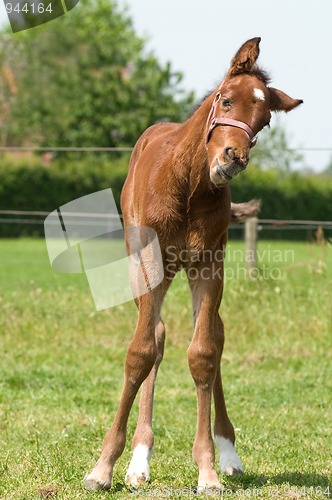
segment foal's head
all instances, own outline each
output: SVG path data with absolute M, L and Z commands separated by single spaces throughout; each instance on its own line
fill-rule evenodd
M 236 175 L 246 168 L 249 160 L 249 153 L 256 141 L 255 135 L 270 123 L 271 111 L 290 111 L 303 102 L 303 100 L 293 99 L 281 91 L 268 86 L 269 77 L 255 64 L 259 54 L 260 38 L 254 38 L 244 43 L 234 57 L 225 78 L 213 95 L 214 99 L 206 126 L 206 143 L 210 173 L 212 183 L 219 186 L 228 182 Z

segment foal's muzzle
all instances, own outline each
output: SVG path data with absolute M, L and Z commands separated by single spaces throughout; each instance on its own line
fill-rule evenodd
M 237 154 L 235 150 L 231 147 L 225 147 L 222 153 L 223 161 L 227 166 L 228 164 L 230 168 L 237 167 L 242 170 L 245 169 L 249 161 L 249 156 L 248 154 L 243 152 L 239 154 Z M 216 159 L 220 165 L 220 161 L 218 157 Z
M 217 185 L 221 185 L 226 183 L 230 181 L 237 175 L 245 169 L 249 161 L 248 156 L 243 156 L 239 157 L 235 155 L 233 148 L 225 148 L 223 152 L 223 162 L 217 155 L 215 164 L 211 170 L 210 177 L 212 182 Z

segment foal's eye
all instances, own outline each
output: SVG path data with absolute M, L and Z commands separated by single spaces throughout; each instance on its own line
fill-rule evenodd
M 224 98 L 223 100 L 222 98 L 221 104 L 222 102 L 222 106 L 226 107 L 230 107 L 232 104 L 232 102 L 228 99 Z

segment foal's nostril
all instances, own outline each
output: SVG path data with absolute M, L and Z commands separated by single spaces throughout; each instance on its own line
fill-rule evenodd
M 223 151 L 223 157 L 226 162 L 227 162 L 234 159 L 235 155 L 234 151 L 232 147 L 225 147 Z

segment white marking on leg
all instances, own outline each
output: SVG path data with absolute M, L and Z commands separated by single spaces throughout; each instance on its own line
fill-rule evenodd
M 227 475 L 232 475 L 238 472 L 242 472 L 243 470 L 242 462 L 236 452 L 233 444 L 230 440 L 220 436 L 215 435 L 215 441 L 217 446 L 220 453 L 220 467 L 221 471 Z
M 254 96 L 257 100 L 264 101 L 265 101 L 265 97 L 264 93 L 261 89 L 255 88 L 254 89 Z
M 149 481 L 150 479 L 150 474 L 149 461 L 152 455 L 153 449 L 150 450 L 147 445 L 143 444 L 138 444 L 133 451 L 133 455 L 131 461 L 129 465 L 125 479 L 126 483 L 132 486 L 136 487 Z

